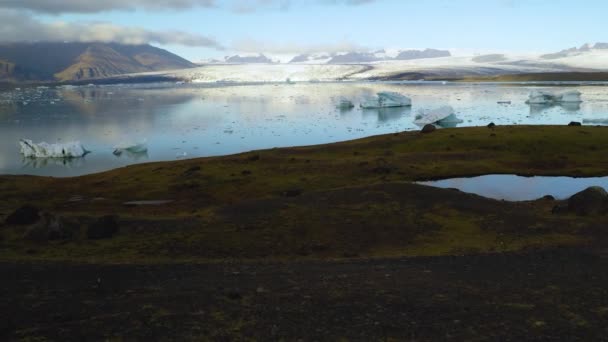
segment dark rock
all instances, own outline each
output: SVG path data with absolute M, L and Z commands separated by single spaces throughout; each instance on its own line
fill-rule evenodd
M 436 129 L 436 127 L 435 126 L 431 124 L 427 124 L 422 128 L 421 133 L 430 133 L 435 131 Z
M 608 208 L 608 193 L 604 188 L 595 186 L 587 189 L 572 196 L 568 201 L 568 210 L 579 215 L 597 215 L 606 213 Z
M 39 209 L 31 205 L 27 204 L 16 210 L 6 218 L 5 223 L 11 225 L 30 225 L 39 221 L 40 220 Z
M 492 121 L 491 123 L 486 126 L 491 129 L 496 127 L 496 126 Z
M 291 189 L 282 192 L 282 196 L 287 197 L 296 197 L 301 195 L 302 194 L 302 190 L 298 189 Z
M 64 218 L 56 216 L 50 213 L 43 213 L 40 221 L 29 228 L 23 237 L 28 240 L 42 242 L 52 240 L 67 240 L 72 238 L 78 230 L 79 226 L 77 223 L 71 222 Z
M 118 233 L 119 227 L 116 217 L 112 216 L 103 216 L 90 224 L 87 228 L 87 239 L 103 239 L 112 238 L 114 234 Z
M 568 126 L 582 126 L 582 123 L 581 122 L 577 122 L 573 121 L 569 123 Z

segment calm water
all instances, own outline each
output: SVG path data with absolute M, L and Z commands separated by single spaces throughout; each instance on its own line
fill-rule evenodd
M 0 92 L 0 174 L 28 174 L 68 176 L 92 173 L 141 162 L 230 154 L 257 149 L 333 142 L 398 131 L 420 129 L 412 123 L 418 110 L 451 105 L 465 122 L 459 126 L 485 125 L 492 121 L 498 124 L 566 124 L 571 121 L 608 119 L 608 86 L 540 87 L 544 89 L 560 91 L 577 89 L 583 93 L 584 102 L 580 105 L 544 107 L 530 107 L 524 103 L 533 86 L 480 84 L 421 84 L 335 83 L 329 84 L 309 83 L 292 85 L 279 84 L 229 86 L 189 85 L 144 85 L 38 89 L 34 88 Z M 71 161 L 22 159 L 17 142 L 21 137 L 51 143 L 78 140 L 94 153 Z M 380 91 L 398 91 L 412 98 L 414 107 L 378 110 L 339 110 L 335 107 L 342 95 L 356 103 Z M 147 139 L 149 149 L 147 154 L 113 156 L 113 147 L 122 142 L 136 142 Z M 509 106 L 497 101 L 512 101 Z
M 486 197 L 500 200 L 517 201 L 535 200 L 547 195 L 551 195 L 557 199 L 566 199 L 579 192 L 591 186 L 598 186 L 608 189 L 608 177 L 590 178 L 550 177 L 524 177 L 512 175 L 486 175 L 484 176 L 469 178 L 458 178 L 426 182 L 420 182 L 420 184 L 443 188 L 454 188 L 464 192 L 471 193 Z

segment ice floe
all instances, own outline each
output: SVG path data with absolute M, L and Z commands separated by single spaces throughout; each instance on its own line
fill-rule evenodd
M 20 147 L 20 152 L 24 157 L 33 158 L 76 158 L 85 156 L 89 151 L 85 149 L 81 143 L 77 141 L 65 143 L 51 144 L 45 142 L 35 143 L 31 140 L 27 139 L 22 139 L 19 141 Z
M 428 124 L 434 124 L 445 127 L 452 127 L 464 121 L 456 117 L 454 109 L 450 106 L 443 106 L 436 109 L 425 111 L 421 111 L 416 117 L 414 123 L 417 125 L 422 126 Z
M 379 108 L 396 107 L 400 107 L 411 106 L 412 102 L 410 98 L 406 96 L 396 92 L 379 92 L 375 98 L 364 101 L 361 105 L 362 108 Z

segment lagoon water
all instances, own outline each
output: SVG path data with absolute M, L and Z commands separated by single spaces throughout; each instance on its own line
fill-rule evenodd
M 450 188 L 457 189 L 464 192 L 476 194 L 485 197 L 499 200 L 516 201 L 525 201 L 536 200 L 548 195 L 560 200 L 568 199 L 571 196 L 592 186 L 598 186 L 608 190 L 608 177 L 575 178 L 569 177 L 525 177 L 514 175 L 485 175 L 480 177 L 446 179 L 437 181 L 419 182 L 419 184 L 442 188 Z
M 464 122 L 457 126 L 480 126 L 493 122 L 497 124 L 566 124 L 572 121 L 594 120 L 593 125 L 608 118 L 608 86 L 593 85 L 541 86 L 529 84 L 470 84 L 421 82 L 399 83 L 346 83 L 265 84 L 245 85 L 187 85 L 164 84 L 97 86 L 61 88 L 28 88 L 0 91 L 0 174 L 28 174 L 58 176 L 73 176 L 103 171 L 136 163 L 231 154 L 255 149 L 328 143 L 399 131 L 420 129 L 413 122 L 418 110 L 450 105 Z M 93 152 L 85 157 L 67 161 L 51 159 L 25 159 L 19 153 L 18 141 L 22 138 L 53 143 L 78 140 Z M 565 106 L 529 106 L 524 102 L 532 89 L 556 91 L 577 90 L 582 91 L 584 103 Z M 412 98 L 413 107 L 376 110 L 361 110 L 357 104 L 379 91 L 397 91 Z M 113 147 L 122 142 L 137 142 L 147 140 L 148 153 L 112 155 Z M 341 97 L 352 100 L 358 106 L 349 110 L 336 109 Z M 498 101 L 511 101 L 511 104 L 499 104 Z

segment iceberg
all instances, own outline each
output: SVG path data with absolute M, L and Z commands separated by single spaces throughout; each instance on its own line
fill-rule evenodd
M 412 106 L 410 98 L 399 93 L 393 92 L 378 92 L 376 98 L 371 99 L 367 100 L 361 104 L 361 107 L 367 109 L 376 108 L 399 107 Z
M 35 143 L 31 140 L 27 139 L 22 139 L 19 141 L 20 147 L 20 152 L 24 157 L 33 158 L 76 158 L 84 156 L 91 151 L 86 150 L 78 141 L 65 143 L 49 144 L 45 142 Z
M 568 91 L 560 94 L 556 94 L 546 91 L 541 91 L 535 90 L 530 93 L 529 98 L 526 102 L 528 104 L 540 104 L 547 105 L 565 103 L 578 103 L 582 102 L 581 97 L 581 93 L 575 90 L 573 91 Z
M 455 116 L 454 109 L 450 106 L 444 106 L 439 108 L 428 111 L 421 111 L 416 117 L 414 122 L 416 125 L 423 126 L 427 124 L 435 124 L 444 127 L 454 127 L 458 124 L 464 121 Z
M 135 143 L 127 142 L 123 142 L 115 146 L 114 149 L 113 154 L 119 156 L 124 152 L 128 152 L 130 154 L 143 154 L 147 152 L 148 150 L 147 146 L 146 141 L 141 141 L 143 142 Z

